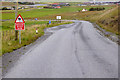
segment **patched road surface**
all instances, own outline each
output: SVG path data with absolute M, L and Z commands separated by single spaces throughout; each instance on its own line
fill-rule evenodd
M 8 78 L 117 78 L 118 76 L 118 45 L 107 38 L 99 34 L 99 32 L 90 22 L 84 21 L 75 21 L 75 23 L 66 25 L 59 26 L 51 28 L 46 29 L 46 32 L 53 32 L 53 34 L 35 48 L 34 48 L 30 51 L 29 51 L 23 56 L 20 59 L 14 67 L 9 70 L 9 72 L 3 77 Z

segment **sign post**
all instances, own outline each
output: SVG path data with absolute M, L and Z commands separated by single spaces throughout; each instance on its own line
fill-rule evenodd
M 21 44 L 21 30 L 25 30 L 25 22 L 21 15 L 19 14 L 15 21 L 15 30 L 19 30 L 19 44 Z
M 19 30 L 19 44 L 21 44 L 21 30 Z
M 15 8 L 15 20 L 17 18 L 18 10 L 18 0 L 17 0 Z M 15 40 L 18 40 L 18 32 L 19 31 L 15 30 Z

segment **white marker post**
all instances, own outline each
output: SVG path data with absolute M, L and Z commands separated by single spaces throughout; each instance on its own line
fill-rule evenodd
M 38 34 L 38 29 L 36 27 L 36 34 Z

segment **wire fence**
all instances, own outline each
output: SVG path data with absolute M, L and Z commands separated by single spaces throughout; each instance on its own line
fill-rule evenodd
M 6 41 L 15 40 L 15 30 L 13 29 L 9 30 L 2 30 L 0 34 L 1 34 L 2 41 Z M 45 23 L 47 24 L 34 25 L 33 25 L 30 27 L 26 27 L 25 30 L 22 30 L 22 33 L 27 33 L 25 34 L 33 33 L 33 29 L 35 33 L 36 32 L 36 28 L 39 27 L 45 26 L 43 27 L 45 27 L 49 25 L 49 23 Z M 53 22 L 52 24 L 54 24 Z M 32 29 L 32 30 L 31 31 L 31 29 Z M 19 33 L 18 32 L 18 34 L 19 34 Z
M 15 36 L 15 30 L 4 30 L 6 31 L 2 31 L 2 39 L 5 40 L 12 40 L 16 38 L 14 38 Z

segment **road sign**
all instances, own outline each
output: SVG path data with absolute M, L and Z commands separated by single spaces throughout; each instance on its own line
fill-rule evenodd
M 36 17 L 35 20 L 38 20 Z
M 49 24 L 51 24 L 51 21 L 49 21 Z
M 21 45 L 21 30 L 24 30 L 25 28 L 25 22 L 21 15 L 19 14 L 15 21 L 15 30 L 19 30 L 19 42 Z
M 24 30 L 25 28 L 25 22 L 21 15 L 19 14 L 15 21 L 15 30 Z
M 61 19 L 61 16 L 56 16 L 56 19 Z

